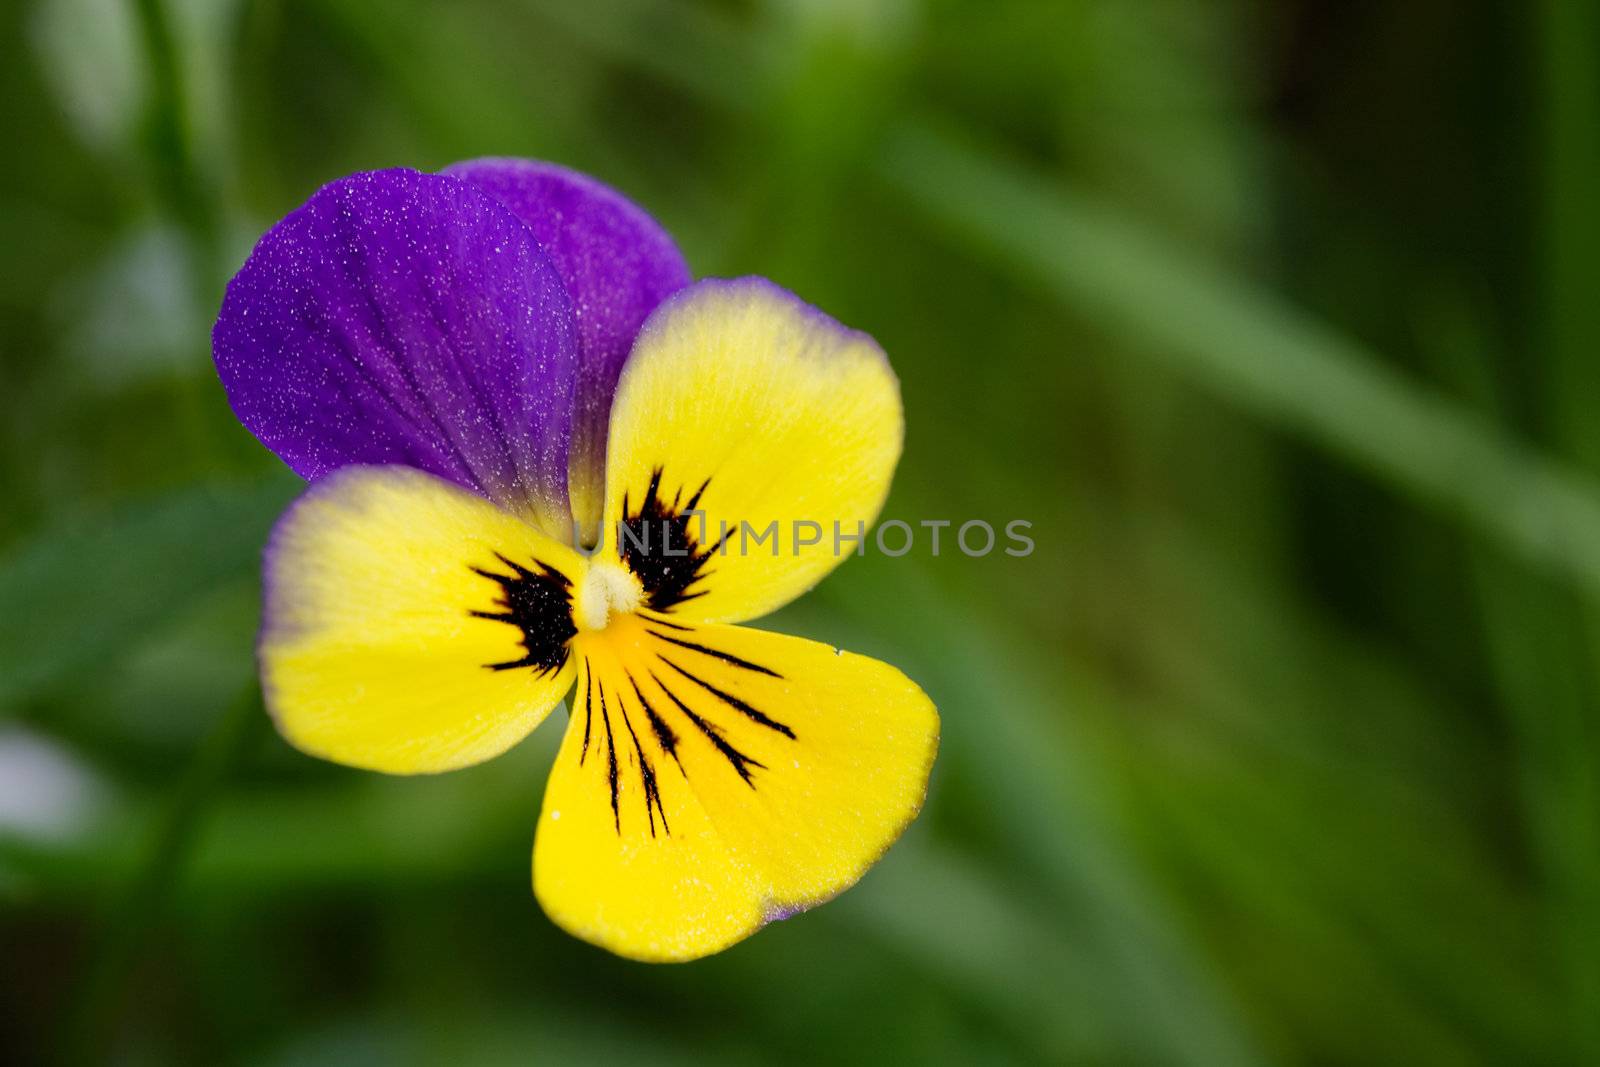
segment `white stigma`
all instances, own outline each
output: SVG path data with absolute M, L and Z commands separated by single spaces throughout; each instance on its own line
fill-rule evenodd
M 596 562 L 589 568 L 576 597 L 574 615 L 576 623 L 581 630 L 597 631 L 605 629 L 611 615 L 631 613 L 640 606 L 643 596 L 642 586 L 631 572 L 620 566 L 609 562 Z

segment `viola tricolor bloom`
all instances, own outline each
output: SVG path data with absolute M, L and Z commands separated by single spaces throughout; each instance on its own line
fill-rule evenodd
M 285 738 L 305 752 L 356 767 L 406 775 L 461 768 L 505 752 L 572 694 L 566 732 L 547 785 L 534 848 L 534 891 L 548 914 L 569 932 L 630 958 L 676 961 L 704 956 L 851 886 L 918 812 L 937 745 L 938 715 L 922 691 L 893 667 L 825 645 L 738 625 L 780 607 L 819 581 L 841 559 L 834 523 L 849 537 L 871 525 L 885 498 L 903 439 L 898 384 L 879 346 L 762 278 L 693 281 L 671 238 L 635 204 L 590 178 L 543 163 L 484 159 L 432 174 L 390 169 L 334 181 L 267 233 L 229 286 L 213 336 L 216 366 L 238 418 L 311 485 L 279 521 L 266 551 L 259 663 L 267 707 Z M 819 540 L 789 536 L 802 519 L 829 532 Z

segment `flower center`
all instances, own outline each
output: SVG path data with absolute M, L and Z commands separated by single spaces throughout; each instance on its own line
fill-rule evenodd
M 605 629 L 612 614 L 631 614 L 642 604 L 644 591 L 640 581 L 626 568 L 610 562 L 598 561 L 590 566 L 575 599 L 574 618 L 580 630 L 597 631 Z

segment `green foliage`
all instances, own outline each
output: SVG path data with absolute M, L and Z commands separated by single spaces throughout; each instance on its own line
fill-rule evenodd
M 1427 1064 L 1600 1061 L 1600 420 L 1596 420 L 1600 38 L 1592 5 L 1554 3 L 1467 14 L 1455 5 L 770 0 L 760 3 L 639 1 L 33 0 L 0 13 L 0 105 L 10 148 L 0 194 L 0 798 L 0 1060 L 252 1063 L 834 1061 Z M 945 718 L 941 756 L 925 815 L 859 887 L 708 962 L 649 968 L 614 959 L 556 932 L 527 892 L 528 845 L 560 718 L 500 761 L 436 779 L 392 780 L 313 763 L 268 734 L 248 689 L 260 547 L 296 482 L 232 423 L 204 345 L 222 282 L 264 227 L 339 173 L 490 154 L 548 157 L 600 174 L 657 212 L 702 274 L 766 273 L 882 340 L 903 382 L 910 428 L 888 517 L 1032 521 L 1033 556 L 867 555 L 772 622 L 894 661 L 929 689 Z
M 276 478 L 260 487 L 180 490 L 158 499 L 134 504 L 115 514 L 54 524 L 31 535 L 26 546 L 0 561 L 0 708 L 16 708 L 46 688 L 85 670 L 103 669 L 143 642 L 154 627 L 193 610 L 196 602 L 219 587 L 254 571 L 271 524 L 294 494 L 292 479 Z

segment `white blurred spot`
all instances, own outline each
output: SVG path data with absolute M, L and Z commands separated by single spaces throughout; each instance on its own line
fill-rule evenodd
M 122 235 L 90 269 L 63 286 L 53 309 L 69 355 L 80 362 L 89 381 L 103 389 L 116 389 L 141 380 L 172 374 L 189 367 L 204 356 L 207 347 L 193 285 L 194 262 L 181 234 L 172 226 L 148 225 Z
M 94 773 L 55 742 L 17 727 L 0 728 L 0 832 L 57 839 L 73 836 L 87 826 L 100 807 L 104 792 Z
M 145 100 L 146 75 L 139 53 L 131 5 L 117 0 L 46 0 L 35 9 L 31 36 L 47 81 L 83 142 L 98 150 L 116 149 L 130 139 Z

